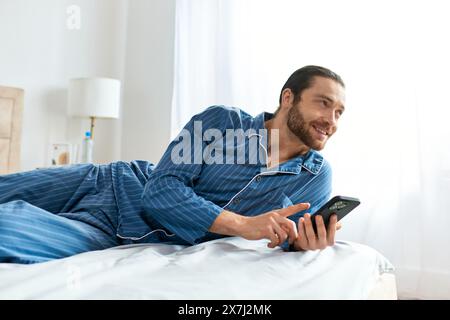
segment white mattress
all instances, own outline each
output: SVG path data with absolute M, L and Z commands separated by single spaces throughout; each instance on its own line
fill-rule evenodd
M 280 248 L 268 249 L 266 240 L 252 241 L 231 237 L 188 247 L 159 244 L 132 245 L 85 253 L 67 258 L 34 265 L 0 264 L 0 299 L 232 299 L 368 299 L 383 274 L 393 272 L 393 267 L 387 259 L 374 249 L 357 243 L 338 241 L 335 246 L 319 251 L 297 252 L 283 252 Z

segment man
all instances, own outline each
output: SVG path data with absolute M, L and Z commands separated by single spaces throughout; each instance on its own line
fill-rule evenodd
M 322 249 L 334 243 L 335 231 L 340 227 L 333 215 L 327 230 L 319 216 L 316 221 L 318 228 L 316 235 L 313 230 L 310 215 L 306 210 L 314 212 L 327 201 L 331 193 L 331 170 L 329 165 L 317 151 L 323 149 L 327 141 L 336 131 L 338 121 L 344 110 L 344 84 L 340 77 L 328 69 L 316 66 L 306 66 L 293 73 L 282 88 L 279 107 L 274 114 L 263 113 L 254 118 L 242 110 L 220 106 L 213 106 L 194 116 L 186 125 L 179 137 L 172 141 L 157 166 L 145 161 L 115 162 L 108 165 L 95 165 L 89 164 L 19 173 L 0 177 L 0 262 L 32 263 L 50 260 L 92 250 L 98 250 L 129 243 L 152 243 L 159 242 L 190 245 L 226 236 L 239 236 L 249 240 L 268 239 L 270 249 L 280 245 L 287 250 L 307 250 Z M 248 132 L 246 139 L 223 139 L 230 132 Z M 253 147 L 257 142 L 266 152 L 256 163 Z M 223 152 L 228 156 L 225 164 L 222 157 Z M 243 152 L 243 157 L 238 156 L 239 150 Z

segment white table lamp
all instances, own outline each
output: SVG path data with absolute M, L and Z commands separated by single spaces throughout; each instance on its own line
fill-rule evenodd
M 95 118 L 110 118 L 115 119 L 119 118 L 120 104 L 120 92 L 121 84 L 119 80 L 107 78 L 78 78 L 69 80 L 68 101 L 68 112 L 70 116 L 77 117 L 90 118 L 91 120 L 90 134 L 91 146 L 93 142 L 93 138 L 95 122 Z

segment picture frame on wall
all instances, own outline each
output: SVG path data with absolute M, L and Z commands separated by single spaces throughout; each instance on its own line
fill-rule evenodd
M 60 166 L 74 164 L 78 162 L 77 152 L 78 150 L 78 146 L 73 144 L 62 142 L 64 143 L 52 143 L 49 148 L 49 161 L 48 166 Z

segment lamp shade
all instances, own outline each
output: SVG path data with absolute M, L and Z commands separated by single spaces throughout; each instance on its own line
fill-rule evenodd
M 119 80 L 107 78 L 78 78 L 69 80 L 68 101 L 68 114 L 75 117 L 87 117 L 110 118 L 119 118 L 120 102 L 120 89 L 121 85 Z

